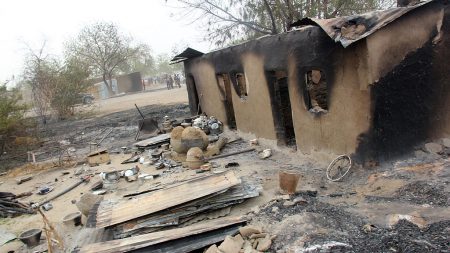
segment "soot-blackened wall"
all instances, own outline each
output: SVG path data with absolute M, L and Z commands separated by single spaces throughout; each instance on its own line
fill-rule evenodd
M 369 131 L 359 136 L 359 144 L 355 157 L 359 160 L 378 159 L 376 160 L 391 159 L 411 151 L 418 145 L 426 141 L 450 136 L 450 64 L 448 60 L 450 56 L 450 17 L 448 8 L 443 9 L 436 5 L 431 5 L 426 9 L 422 9 L 408 15 L 368 39 L 371 45 L 378 44 L 375 48 L 384 47 L 405 48 L 417 45 L 423 40 L 427 39 L 419 48 L 410 51 L 405 57 L 395 57 L 404 59 L 395 65 L 391 70 L 371 86 L 371 125 Z M 410 32 L 404 28 L 412 26 L 416 28 Z M 380 56 L 378 62 L 385 61 L 386 57 Z M 386 40 L 393 42 L 386 45 Z M 380 66 L 388 64 L 377 64 Z
M 372 125 L 369 132 L 361 136 L 361 143 L 358 153 L 363 157 L 377 159 L 388 159 L 401 154 L 409 150 L 419 143 L 426 139 L 431 117 L 433 117 L 438 89 L 438 84 L 433 82 L 432 73 L 432 69 L 433 49 L 430 42 L 423 47 L 407 55 L 401 63 L 374 85 L 371 91 L 372 114 Z

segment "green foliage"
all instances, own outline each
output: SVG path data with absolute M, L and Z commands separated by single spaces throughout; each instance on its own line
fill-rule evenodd
M 44 125 L 51 111 L 55 112 L 59 119 L 66 118 L 74 114 L 74 106 L 79 102 L 79 94 L 86 91 L 88 87 L 87 79 L 89 75 L 89 66 L 76 57 L 68 57 L 63 63 L 54 58 L 50 57 L 44 53 L 45 43 L 39 52 L 30 51 L 23 76 L 25 82 L 31 88 L 33 99 L 33 105 L 35 110 L 42 119 Z
M 29 48 L 29 52 L 26 58 L 25 66 L 23 76 L 24 81 L 31 88 L 33 103 L 33 108 L 37 114 L 41 117 L 43 123 L 45 123 L 50 110 L 50 102 L 54 93 L 54 87 L 57 82 L 60 65 L 56 58 L 51 57 L 45 53 L 45 41 L 39 51 L 35 51 Z
M 61 69 L 57 76 L 57 81 L 53 88 L 54 94 L 50 102 L 52 107 L 57 113 L 59 118 L 65 118 L 74 115 L 74 106 L 82 101 L 80 99 L 80 94 L 86 91 L 89 86 L 87 79 L 89 75 L 88 68 L 81 63 L 73 59 L 69 59 Z
M 140 72 L 142 76 L 147 76 L 153 74 L 156 70 L 155 60 L 153 56 L 153 52 L 149 46 L 145 44 L 140 44 L 135 47 L 136 54 L 132 56 L 125 62 L 120 66 L 120 70 L 124 73 Z
M 182 69 L 182 65 L 180 64 L 175 64 L 169 65 L 171 57 L 167 54 L 163 53 L 164 54 L 159 54 L 156 59 L 156 69 L 155 67 L 156 73 L 154 74 L 158 75 L 165 74 L 171 74 L 176 72 L 180 72 Z
M 20 93 L 16 90 L 8 91 L 5 86 L 0 86 L 0 135 L 4 135 L 11 132 L 15 128 L 20 125 L 24 115 L 24 113 L 27 108 L 27 106 L 19 103 L 21 98 Z
M 20 94 L 18 90 L 14 90 L 8 91 L 5 86 L 0 86 L 0 157 L 3 152 L 6 146 L 10 140 L 10 137 L 19 131 L 23 130 L 24 114 L 28 107 L 25 105 L 19 103 L 21 98 Z

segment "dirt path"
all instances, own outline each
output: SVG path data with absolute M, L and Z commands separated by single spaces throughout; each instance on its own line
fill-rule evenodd
M 95 108 L 95 113 L 99 116 L 135 108 L 134 104 L 136 104 L 140 107 L 157 104 L 169 104 L 188 103 L 188 99 L 186 87 L 184 86 L 170 90 L 168 90 L 163 86 L 156 86 L 149 90 L 143 92 L 122 96 L 112 98 L 104 100 L 99 100 L 94 104 Z

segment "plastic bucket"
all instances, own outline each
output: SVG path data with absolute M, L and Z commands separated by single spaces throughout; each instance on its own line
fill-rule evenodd
M 297 186 L 298 183 L 300 178 L 300 174 L 298 172 L 294 171 L 279 171 L 279 181 L 280 191 L 284 194 L 295 194 Z

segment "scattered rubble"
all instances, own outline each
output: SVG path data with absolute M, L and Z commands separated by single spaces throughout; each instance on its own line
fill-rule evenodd
M 372 192 L 361 193 L 353 188 L 361 182 L 334 183 L 327 180 L 325 173 L 326 165 L 305 165 L 304 169 L 297 165 L 298 161 L 286 159 L 284 152 L 277 152 L 258 146 L 258 139 L 247 141 L 228 136 L 223 130 L 222 123 L 213 117 L 200 116 L 175 120 L 172 114 L 165 118 L 162 126 L 157 125 L 157 117 L 149 117 L 142 111 L 143 115 L 136 138 L 149 133 L 144 130 L 152 129 L 152 135 L 138 142 L 122 143 L 106 148 L 95 145 L 95 150 L 70 171 L 54 173 L 50 181 L 40 182 L 36 175 L 20 178 L 20 187 L 34 187 L 33 192 L 49 193 L 51 189 L 58 189 L 48 195 L 49 199 L 34 203 L 35 208 L 41 206 L 49 217 L 62 204 L 51 205 L 58 198 L 92 178 L 96 178 L 73 196 L 66 196 L 65 205 L 78 208 L 79 212 L 68 211 L 57 218 L 69 232 L 77 226 L 77 231 L 98 231 L 98 237 L 89 235 L 90 241 L 78 241 L 71 237 L 80 252 L 123 252 L 131 250 L 139 250 L 153 252 L 185 252 L 185 248 L 207 252 L 241 252 L 248 253 L 285 251 L 300 252 L 445 252 L 448 248 L 448 232 L 449 221 L 431 223 L 418 212 L 393 212 L 385 216 L 386 226 L 380 226 L 348 210 L 359 202 L 370 204 L 376 202 L 417 204 L 435 207 L 449 207 L 449 196 L 446 187 L 430 181 L 412 179 L 411 174 L 420 170 L 397 167 L 384 171 L 384 175 L 405 179 L 406 183 L 394 191 L 393 195 L 371 196 Z M 17 201 L 18 196 L 0 192 L 0 216 L 15 216 L 22 212 L 11 213 L 3 210 L 4 193 L 9 204 L 21 205 L 23 213 L 36 213 L 32 208 Z M 424 157 L 443 155 L 447 147 L 445 138 L 441 144 L 433 143 L 425 145 Z M 108 139 L 120 132 L 114 127 L 103 127 L 100 143 L 114 143 Z M 444 161 L 424 168 L 431 173 L 445 173 L 448 164 Z M 352 170 L 352 180 L 367 177 L 367 171 Z M 135 127 L 121 133 L 132 137 L 136 131 Z M 229 216 L 236 214 L 246 214 L 246 219 Z M 77 181 L 72 186 L 64 181 L 70 178 Z M 381 163 L 370 170 L 384 169 Z M 273 168 L 279 169 L 280 174 L 273 173 Z M 73 139 L 67 138 L 72 143 L 77 143 Z M 254 204 L 265 201 L 263 205 Z M 248 172 L 249 166 L 254 171 Z
M 450 193 L 445 191 L 441 185 L 440 187 L 436 186 L 424 181 L 415 181 L 417 182 L 412 182 L 399 189 L 396 194 L 396 198 L 402 200 L 418 204 L 426 204 L 442 206 L 450 206 Z
M 442 145 L 441 145 L 437 143 L 426 143 L 424 146 L 425 150 L 429 153 L 439 154 L 442 153 L 443 150 Z
M 444 138 L 443 140 L 442 138 L 442 143 L 444 147 L 449 148 L 450 148 L 450 138 Z
M 19 196 L 9 192 L 0 192 L 0 218 L 12 217 L 24 214 L 35 214 L 35 211 L 29 206 L 20 202 L 17 199 L 18 197 Z
M 19 185 L 23 183 L 24 182 L 30 181 L 33 177 L 31 176 L 26 176 L 21 178 L 20 178 L 16 180 L 17 184 L 19 184 Z

